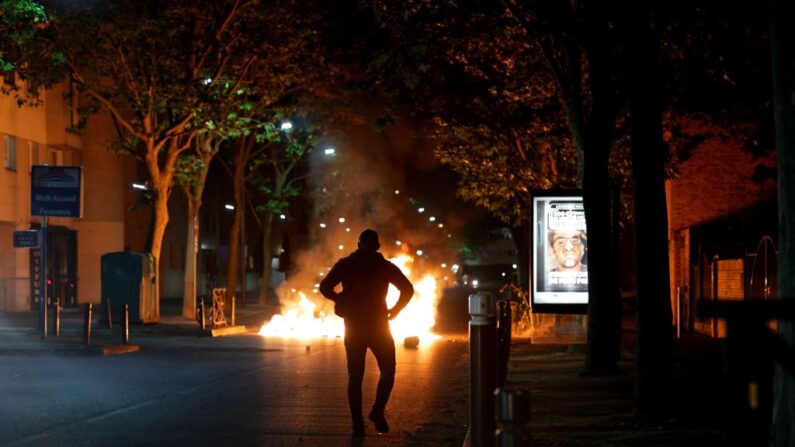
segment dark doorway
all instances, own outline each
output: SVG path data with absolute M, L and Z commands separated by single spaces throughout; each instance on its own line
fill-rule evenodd
M 47 226 L 47 265 L 48 303 L 54 303 L 58 301 L 63 307 L 72 307 L 77 305 L 77 231 L 58 226 Z M 34 309 L 38 307 L 40 298 L 40 282 L 42 272 L 39 249 L 31 249 L 30 254 L 31 270 L 31 304 Z M 33 225 L 32 229 L 39 229 L 40 225 Z

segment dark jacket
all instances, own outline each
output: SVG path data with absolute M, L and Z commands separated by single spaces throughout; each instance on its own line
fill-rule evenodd
M 414 292 L 413 286 L 399 268 L 384 258 L 382 254 L 376 251 L 359 249 L 348 256 L 339 260 L 320 284 L 319 290 L 325 297 L 335 301 L 336 312 L 345 319 L 346 329 L 350 326 L 374 328 L 388 326 L 388 318 L 397 314 L 407 305 Z M 387 308 L 386 298 L 390 282 L 400 290 L 400 298 L 392 309 Z M 333 290 L 338 284 L 342 284 L 342 292 L 338 293 Z

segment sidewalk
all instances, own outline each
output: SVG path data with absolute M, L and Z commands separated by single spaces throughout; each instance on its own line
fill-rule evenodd
M 38 326 L 38 311 L 12 313 L 0 312 L 0 355 L 20 354 L 25 355 L 100 355 L 103 347 L 122 345 L 122 325 L 114 321 L 112 329 L 108 329 L 103 312 L 96 305 L 92 318 L 91 346 L 86 346 L 83 342 L 83 330 L 85 315 L 85 306 L 62 310 L 60 336 L 55 335 L 52 311 L 48 316 L 48 336 L 46 340 L 42 338 Z M 147 342 L 178 337 L 197 337 L 201 335 L 197 321 L 183 318 L 180 314 L 181 304 L 164 300 L 161 310 L 160 322 L 156 324 L 131 324 L 129 330 L 129 342 L 145 346 Z M 246 307 L 236 308 L 236 324 L 245 326 L 246 333 L 256 333 L 263 322 L 278 312 L 278 306 L 272 305 L 261 306 L 249 303 Z
M 674 358 L 674 411 L 670 420 L 654 425 L 636 420 L 633 416 L 634 357 L 625 350 L 620 361 L 621 375 L 589 376 L 582 374 L 585 357 L 585 345 L 534 345 L 525 340 L 514 340 L 510 361 L 507 385 L 531 390 L 531 417 L 530 421 L 531 445 L 535 447 L 552 446 L 696 446 L 703 447 L 725 445 L 721 415 L 723 341 L 689 334 L 676 342 Z

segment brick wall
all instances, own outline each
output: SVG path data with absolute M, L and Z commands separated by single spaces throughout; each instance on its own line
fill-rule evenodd
M 753 155 L 744 151 L 738 142 L 725 142 L 716 138 L 706 141 L 695 149 L 691 157 L 680 164 L 678 177 L 668 181 L 669 219 L 671 230 L 678 230 L 733 214 L 738 211 L 775 197 L 776 185 L 773 179 L 758 183 L 753 181 L 752 177 L 758 164 L 769 167 L 775 165 L 775 155 L 754 159 Z

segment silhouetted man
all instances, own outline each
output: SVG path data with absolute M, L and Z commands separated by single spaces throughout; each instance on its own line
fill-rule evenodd
M 388 320 L 393 319 L 408 303 L 414 292 L 413 286 L 397 266 L 388 261 L 377 251 L 380 247 L 378 235 L 374 230 L 368 229 L 361 233 L 356 251 L 336 263 L 326 277 L 321 281 L 319 289 L 322 294 L 335 302 L 335 312 L 345 320 L 345 340 L 348 374 L 348 398 L 352 419 L 354 436 L 364 436 L 364 426 L 362 408 L 362 385 L 367 348 L 371 350 L 377 361 L 380 372 L 376 398 L 369 416 L 378 431 L 384 433 L 389 431 L 389 426 L 385 418 L 384 412 L 394 383 L 395 367 L 395 347 Z M 400 290 L 400 297 L 393 308 L 387 309 L 386 297 L 390 282 Z M 342 283 L 342 290 L 339 294 L 333 289 Z

